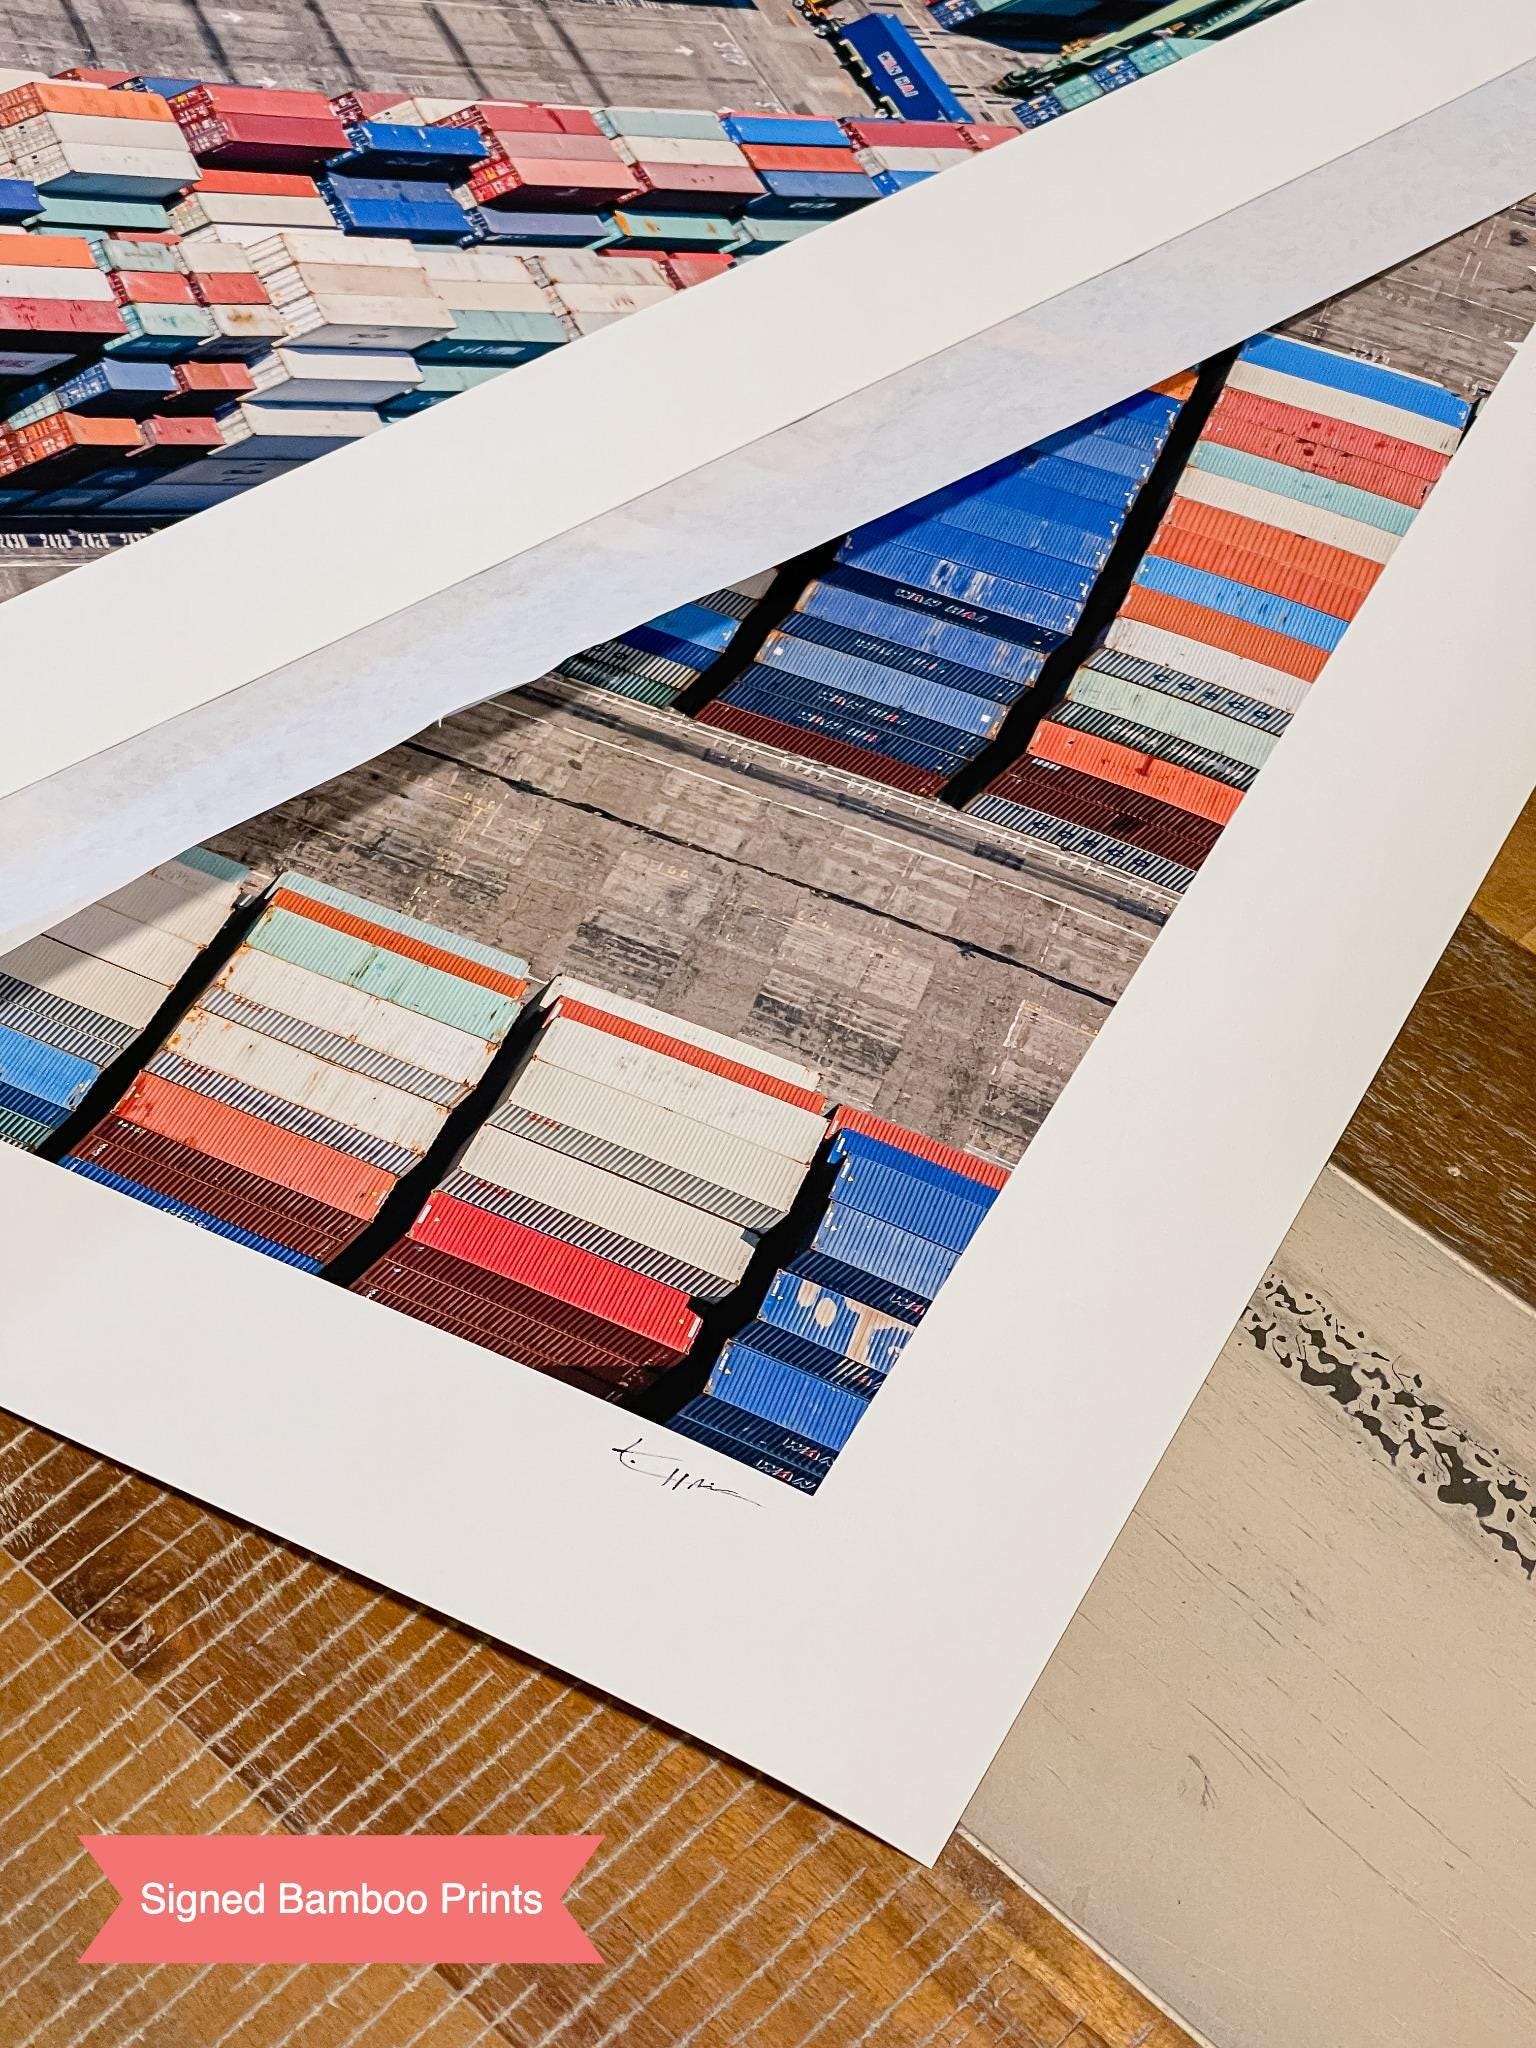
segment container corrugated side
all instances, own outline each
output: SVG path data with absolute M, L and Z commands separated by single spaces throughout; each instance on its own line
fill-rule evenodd
M 442 1128 L 443 1110 L 414 1095 L 337 1066 L 236 1023 L 194 1008 L 168 1040 L 167 1051 L 337 1121 L 420 1154 Z
M 38 1103 L 68 1110 L 77 1106 L 100 1073 L 99 1065 L 0 1023 L 0 1086 L 11 1092 L 8 1105 L 26 1114 L 35 1114 L 31 1103 L 16 1099 L 19 1093 L 36 1098 Z
M 684 1294 L 575 1248 L 436 1192 L 428 1201 L 410 1233 L 412 1240 L 511 1278 L 642 1335 L 685 1351 L 698 1335 L 699 1319 Z
M 1459 447 L 1464 431 L 1461 426 L 1424 417 L 1359 393 L 1349 393 L 1297 375 L 1267 368 L 1257 362 L 1238 360 L 1227 375 L 1226 388 L 1268 398 L 1287 405 L 1307 409 L 1326 408 L 1334 417 L 1375 431 L 1391 434 L 1444 454 L 1451 454 Z
M 1228 823 L 1240 804 L 1242 792 L 1210 778 L 1156 759 L 1152 756 L 1046 720 L 1037 730 L 1028 748 L 1030 758 L 1053 762 L 1148 795 L 1216 824 Z
M 581 1156 L 750 1227 L 761 1228 L 787 1211 L 805 1175 L 805 1165 L 644 1099 L 549 1064 L 536 1056 L 524 1068 L 489 1122 L 564 1150 L 574 1149 L 564 1133 L 585 1133 L 608 1154 L 583 1150 Z
M 1384 565 L 1395 552 L 1402 536 L 1321 506 L 1317 506 L 1210 471 L 1187 468 L 1179 482 L 1177 498 L 1220 508 L 1278 529 L 1310 538 Z
M 1306 679 L 1183 634 L 1122 618 L 1115 621 L 1106 635 L 1107 648 L 1274 706 L 1290 712 L 1300 707 L 1311 687 Z
M 397 1177 L 365 1162 L 286 1131 L 239 1110 L 152 1075 L 141 1075 L 116 1111 L 130 1121 L 356 1216 L 361 1221 L 371 1220 L 394 1185 Z
M 1472 415 L 1469 402 L 1428 379 L 1393 370 L 1318 346 L 1267 333 L 1248 342 L 1242 350 L 1241 361 L 1303 377 L 1345 391 L 1373 397 L 1388 405 L 1464 428 Z
M 808 1248 L 931 1301 L 955 1265 L 958 1254 L 941 1245 L 834 1200 L 820 1218 Z
M 486 1040 L 500 1040 L 518 1013 L 521 1004 L 515 999 L 416 962 L 396 952 L 359 940 L 278 907 L 265 911 L 247 938 L 246 945 Z
M 779 1324 L 759 1319 L 737 1332 L 738 1339 L 749 1348 L 867 1398 L 879 1390 L 886 1375 L 869 1365 L 840 1355 L 834 1350 L 802 1337 Z
M 488 968 L 510 980 L 527 981 L 531 969 L 526 961 L 501 949 L 472 940 L 456 932 L 353 895 L 290 869 L 279 875 L 273 891 L 289 892 L 392 930 L 400 936 Z
M 1009 1168 L 918 1132 L 912 1131 L 857 1106 L 844 1104 L 834 1110 L 830 1128 L 834 1135 L 849 1132 L 864 1135 L 977 1182 L 993 1191 L 1003 1188 L 1009 1177 Z
M 161 1051 L 144 1070 L 146 1076 L 159 1077 L 292 1134 L 378 1167 L 396 1177 L 402 1176 L 420 1162 L 421 1148 L 408 1148 L 336 1120 L 219 1071 L 193 1064 L 172 1051 Z
M 419 1011 L 266 952 L 242 946 L 216 980 L 215 988 L 251 1007 L 312 1027 L 329 1041 L 375 1054 L 383 1061 L 448 1084 L 456 1101 L 484 1072 L 496 1048 L 494 1039 L 441 1022 Z M 390 1080 L 390 1073 L 381 1069 L 377 1078 Z M 314 1046 L 321 1056 L 336 1056 Z
M 853 1156 L 842 1163 L 835 1180 L 832 1199 L 957 1253 L 965 1248 L 986 1214 L 989 1203 L 975 1199 L 976 1184 L 956 1175 L 948 1188 L 866 1157 Z
M 461 1169 L 450 1173 L 441 1184 L 445 1194 L 591 1254 L 619 1267 L 672 1287 L 691 1298 L 719 1299 L 730 1292 L 736 1281 L 731 1277 L 721 1276 L 635 1238 L 629 1237 L 526 1193 L 489 1182 Z
M 0 1024 L 103 1066 L 132 1044 L 136 1030 L 0 972 Z
M 985 791 L 965 806 L 968 815 L 1038 840 L 1179 894 L 1192 882 L 1203 852 L 1192 853 L 1187 864 L 1150 851 L 1146 846 L 1115 838 L 1091 826 L 1074 823 L 1057 813 Z M 1091 779 L 1078 777 L 1080 784 Z
M 537 1056 L 545 1062 L 621 1090 L 775 1152 L 804 1165 L 814 1157 L 826 1129 L 823 1117 L 570 1018 L 556 1017 L 537 1040 Z
M 166 990 L 162 984 L 122 967 L 97 959 L 42 933 L 0 959 L 0 973 L 139 1031 L 147 1026 L 165 1000 Z
M 1285 463 L 1203 441 L 1191 452 L 1189 473 L 1210 473 L 1353 519 L 1400 537 L 1408 531 L 1416 514 L 1416 509 L 1390 498 L 1315 475 Z
M 891 1369 L 912 1333 L 911 1323 L 803 1276 L 783 1271 L 777 1273 L 759 1310 L 759 1317 L 839 1356 L 883 1374 Z
M 836 1452 L 845 1446 L 869 1405 L 867 1399 L 748 1347 L 738 1338 L 726 1347 L 710 1375 L 704 1392 L 763 1420 L 804 1435 Z
M 147 1187 L 115 1174 L 90 1161 L 70 1157 L 63 1162 L 66 1168 L 197 1227 L 304 1271 L 315 1272 L 319 1270 L 316 1262 L 285 1246 L 258 1236 L 216 1215 L 190 1207 Z
M 197 959 L 200 947 L 98 904 L 85 908 L 51 929 L 47 935 L 66 945 L 156 982 L 166 991 L 176 984 Z
M 564 995 L 551 1007 L 550 1017 L 579 1022 L 633 1044 L 649 1048 L 674 1061 L 694 1067 L 819 1116 L 826 1110 L 825 1098 L 816 1090 L 778 1078 L 752 1062 L 710 1049 L 669 1030 L 638 1023 L 614 1011 Z
M 1191 600 L 1135 584 L 1127 595 L 1120 617 L 1205 642 L 1263 665 L 1283 669 L 1307 682 L 1316 681 L 1327 661 L 1329 649 L 1315 646 Z
M 194 890 L 151 874 L 141 877 L 100 900 L 102 906 L 137 922 L 155 927 L 202 949 L 219 934 L 240 898 L 240 884 L 200 877 L 202 888 Z
M 540 1007 L 547 1009 L 565 997 L 717 1054 L 808 1091 L 817 1091 L 821 1079 L 818 1070 L 759 1046 L 723 1034 L 592 985 L 573 975 L 556 975 L 539 997 Z
M 491 989 L 520 1002 L 527 988 L 526 977 L 461 954 L 456 948 L 424 940 L 377 917 L 361 914 L 280 884 L 273 889 L 273 906 L 463 980 Z
M 654 1190 L 502 1130 L 488 1127 L 477 1133 L 462 1158 L 462 1170 L 494 1184 L 523 1193 L 545 1204 L 733 1282 L 742 1276 L 756 1243 L 742 1228 Z
M 1278 736 L 1238 722 L 1174 696 L 1085 667 L 1076 673 L 1068 690 L 1069 701 L 1081 703 L 1188 742 L 1256 769 L 1262 766 L 1277 743 Z

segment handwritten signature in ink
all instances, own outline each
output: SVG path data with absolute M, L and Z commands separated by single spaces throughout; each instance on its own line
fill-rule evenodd
M 631 1444 L 610 1447 L 624 1469 L 658 1482 L 664 1489 L 676 1492 L 700 1491 L 742 1501 L 755 1507 L 761 1504 L 740 1491 L 720 1485 L 679 1465 L 671 1455 L 664 1451 L 643 1449 L 643 1438 L 637 1437 Z

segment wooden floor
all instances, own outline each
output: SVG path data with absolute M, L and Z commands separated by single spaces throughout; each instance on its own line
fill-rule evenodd
M 567 2048 L 855 2048 L 1189 2048 L 1189 2040 L 976 1850 L 957 1838 L 930 1872 L 731 1764 L 484 1641 L 13 1419 L 0 1417 L 0 2037 L 15 2048 L 462 2048 L 474 2043 Z M 608 1840 L 572 1896 L 607 1965 L 602 1970 L 80 1968 L 74 1960 L 106 1915 L 113 1894 L 77 1845 L 81 1832 L 229 1831 L 602 1831 Z

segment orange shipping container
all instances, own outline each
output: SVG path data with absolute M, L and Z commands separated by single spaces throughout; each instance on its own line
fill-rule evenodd
M 377 947 L 394 952 L 423 964 L 519 1000 L 527 993 L 527 981 L 411 937 L 392 928 L 370 922 L 316 898 L 279 888 L 270 899 L 273 905 L 341 931 Z
M 212 272 L 200 271 L 194 274 L 192 288 L 195 301 L 208 306 L 215 306 L 270 303 L 269 295 L 261 279 L 249 272 Z
M 114 295 L 121 304 L 173 304 L 188 305 L 196 303 L 189 278 L 185 275 L 172 272 L 116 271 L 109 273 Z
M 1213 412 L 1213 419 L 1231 419 L 1258 428 L 1295 435 L 1299 441 L 1380 463 L 1390 469 L 1424 481 L 1437 481 L 1450 460 L 1450 454 L 1330 415 L 1243 390 L 1225 390 Z
M 1038 728 L 1027 749 L 1031 756 L 1069 767 L 1124 788 L 1140 792 L 1213 823 L 1225 825 L 1235 813 L 1244 792 L 1187 769 L 1089 733 L 1047 721 Z
M 5 235 L 3 245 L 3 263 L 6 268 L 33 266 L 41 268 L 95 268 L 95 261 L 91 247 L 85 240 L 67 236 L 52 236 L 40 234 Z
M 1194 603 L 1136 585 L 1128 592 L 1120 617 L 1178 634 L 1306 680 L 1315 681 L 1328 660 L 1328 651 Z
M 1290 600 L 1343 620 L 1353 619 L 1367 595 L 1290 567 L 1274 559 L 1195 535 L 1166 519 L 1150 550 L 1153 556 L 1174 561 Z
M 162 123 L 174 122 L 166 99 L 150 93 L 109 90 L 93 87 L 45 81 L 19 87 L 0 95 L 0 126 L 8 126 L 44 114 L 79 115 Z
M 1153 385 L 1150 389 L 1159 394 L 1169 396 L 1183 403 L 1193 395 L 1198 381 L 1195 371 L 1179 373 Z
M 155 1075 L 141 1074 L 115 1113 L 127 1121 L 364 1220 L 372 1218 L 397 1181 L 388 1172 Z
M 268 197 L 319 198 L 319 187 L 313 178 L 296 174 L 229 170 L 209 166 L 200 167 L 196 190 L 227 194 L 241 194 Z
M 1382 574 L 1382 562 L 1176 493 L 1154 540 L 1153 551 L 1164 552 L 1163 535 L 1171 529 L 1274 562 L 1286 568 L 1363 595 L 1371 589 Z

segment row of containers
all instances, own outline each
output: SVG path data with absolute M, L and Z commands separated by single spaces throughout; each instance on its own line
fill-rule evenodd
M 826 1099 L 812 1067 L 563 975 L 533 995 L 523 960 L 292 872 L 269 879 L 198 848 L 0 960 L 0 1138 L 61 1156 L 65 1169 L 287 1265 L 347 1283 L 359 1294 L 609 1401 L 684 1367 L 704 1391 L 681 1404 L 676 1428 L 802 1491 L 818 1485 L 1006 1176 L 1005 1168 Z
M 1263 335 L 1242 349 L 1175 477 L 1160 520 L 1119 604 L 1064 682 L 1046 668 L 1077 630 L 1195 383 L 1182 377 L 850 535 L 745 661 L 734 660 L 696 716 L 701 723 L 928 798 L 971 788 L 1015 703 L 1036 714 L 1030 735 L 965 804 L 968 814 L 1176 893 L 1189 885 L 1460 442 L 1472 408 L 1445 387 L 1309 343 Z M 669 669 L 659 635 L 678 631 L 687 606 L 569 663 L 560 673 L 665 704 L 699 677 L 699 650 Z M 715 635 L 710 667 L 744 645 L 735 623 Z
M 414 99 L 388 93 L 324 95 L 77 70 L 56 80 L 0 75 L 0 222 L 0 517 L 119 516 L 161 522 L 204 508 L 640 310 L 1020 132 L 987 124 Z

